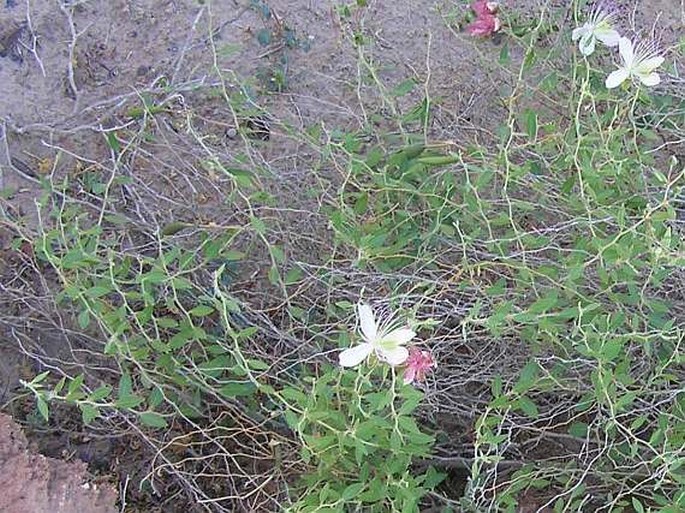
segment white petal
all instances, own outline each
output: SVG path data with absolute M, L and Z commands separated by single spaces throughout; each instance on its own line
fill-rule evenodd
M 587 33 L 588 33 L 588 29 L 587 25 L 583 25 L 583 26 L 577 28 L 573 30 L 572 35 L 572 39 L 573 41 L 577 41 L 579 39 Z
M 621 84 L 628 78 L 629 74 L 628 70 L 624 68 L 620 68 L 609 75 L 606 80 L 605 84 L 608 89 L 616 88 Z
M 654 57 L 648 58 L 640 61 L 635 68 L 635 73 L 639 75 L 642 74 L 649 74 L 653 72 L 657 68 L 663 64 L 664 58 L 660 56 L 656 56 Z
M 378 342 L 381 347 L 394 347 L 400 345 L 404 345 L 415 337 L 416 333 L 412 330 L 408 328 L 399 328 L 387 334 Z
M 597 39 L 607 46 L 612 47 L 619 45 L 620 35 L 616 30 L 612 29 L 600 29 L 595 31 L 595 35 Z
M 660 76 L 656 73 L 651 73 L 649 74 L 637 74 L 640 81 L 645 85 L 650 87 L 656 85 L 660 83 Z
M 579 48 L 582 54 L 586 56 L 590 55 L 594 52 L 595 48 L 596 40 L 593 33 L 589 32 L 580 39 Z
M 339 355 L 339 362 L 342 367 L 353 367 L 359 364 L 370 355 L 373 350 L 373 345 L 366 343 L 361 344 L 343 351 Z
M 377 350 L 379 357 L 385 361 L 392 366 L 397 366 L 402 364 L 408 359 L 409 353 L 406 347 L 402 346 L 398 346 L 391 349 L 379 349 Z
M 633 44 L 630 39 L 624 37 L 620 37 L 618 42 L 619 50 L 622 59 L 626 68 L 631 68 L 633 63 L 634 57 L 634 53 Z
M 377 327 L 373 312 L 370 306 L 359 302 L 358 309 L 358 315 L 362 333 L 367 341 L 368 342 L 373 342 L 377 337 Z

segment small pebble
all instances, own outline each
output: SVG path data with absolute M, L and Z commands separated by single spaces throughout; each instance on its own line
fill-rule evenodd
M 237 135 L 237 131 L 235 128 L 231 127 L 232 128 L 228 128 L 225 133 L 227 138 L 232 139 L 234 139 Z

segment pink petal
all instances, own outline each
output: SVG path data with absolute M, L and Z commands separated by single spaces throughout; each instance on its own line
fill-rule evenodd
M 473 36 L 489 36 L 498 30 L 499 26 L 498 20 L 495 16 L 487 15 L 478 18 L 467 27 L 467 31 Z
M 476 13 L 477 17 L 485 16 L 491 14 L 488 4 L 487 0 L 477 0 L 471 4 L 471 9 Z
M 406 367 L 404 375 L 404 382 L 407 384 L 414 382 L 419 382 L 424 380 L 428 370 L 435 366 L 435 363 L 429 350 L 421 350 L 415 347 L 411 347 L 409 351 L 409 355 L 405 363 Z
M 409 384 L 413 382 L 415 378 L 416 374 L 416 369 L 413 367 L 407 367 L 404 372 L 404 382 L 405 384 Z
M 499 3 L 497 2 L 486 2 L 486 7 L 488 11 L 490 14 L 494 14 L 498 12 L 499 8 Z

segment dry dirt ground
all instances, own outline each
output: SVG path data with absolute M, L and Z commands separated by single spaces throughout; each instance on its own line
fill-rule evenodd
M 88 334 L 75 334 L 68 320 L 54 318 L 54 306 L 45 293 L 51 276 L 44 276 L 27 285 L 16 273 L 22 269 L 23 249 L 12 248 L 8 225 L 33 232 L 39 221 L 36 205 L 41 180 L 71 178 L 67 193 L 85 204 L 98 204 L 90 188 L 93 177 L 127 176 L 131 181 L 116 203 L 131 223 L 158 228 L 172 222 L 227 224 L 240 216 L 226 198 L 226 181 L 206 161 L 216 154 L 230 162 L 249 163 L 270 177 L 266 186 L 282 200 L 281 209 L 295 214 L 280 219 L 288 230 L 306 233 L 318 222 L 319 199 L 306 194 L 310 185 L 322 175 L 310 172 L 317 155 L 296 134 L 318 126 L 326 133 L 336 130 L 356 131 L 372 123 L 383 128 L 383 114 L 395 115 L 377 92 L 381 86 L 389 90 L 411 78 L 435 100 L 430 125 L 423 130 L 436 140 L 490 140 L 497 128 L 516 70 L 498 62 L 506 34 L 491 40 L 472 40 L 458 26 L 469 10 L 465 2 L 454 0 L 369 0 L 367 6 L 341 15 L 344 1 L 286 0 L 3 0 L 0 6 L 0 273 L 0 399 L 7 410 L 25 421 L 30 439 L 47 454 L 89 461 L 91 473 L 110 473 L 120 490 L 126 474 L 137 475 L 129 457 L 124 474 L 112 468 L 113 457 L 136 451 L 102 433 L 93 439 L 78 433 L 78 426 L 68 425 L 78 436 L 55 432 L 59 427 L 31 429 L 31 416 L 15 401 L 19 379 L 37 373 L 39 357 L 56 358 L 87 344 Z M 685 7 L 681 0 L 644 0 L 624 3 L 624 23 L 649 34 L 651 26 L 666 48 L 675 43 L 682 34 Z M 503 19 L 522 24 L 535 20 L 541 10 L 549 11 L 557 29 L 570 26 L 569 0 L 508 0 L 502 4 Z M 31 286 L 40 306 L 21 304 L 21 288 Z M 316 248 L 302 241 L 298 257 L 317 260 Z M 358 32 L 367 40 L 363 53 L 351 43 Z M 358 79 L 373 69 L 375 85 Z M 556 34 L 549 41 L 568 43 L 569 37 Z M 549 66 L 569 52 L 563 45 Z M 520 59 L 516 45 L 511 47 L 512 61 Z

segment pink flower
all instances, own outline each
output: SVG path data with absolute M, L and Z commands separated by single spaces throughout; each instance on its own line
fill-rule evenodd
M 486 0 L 477 0 L 472 3 L 471 7 L 478 17 L 493 15 L 497 13 L 499 6 L 497 2 L 489 2 Z
M 411 347 L 409 350 L 409 355 L 405 363 L 406 367 L 404 373 L 404 383 L 409 384 L 413 382 L 419 382 L 424 380 L 427 372 L 430 368 L 435 367 L 435 363 L 429 350 L 421 350 L 415 347 Z
M 485 37 L 490 36 L 499 30 L 502 27 L 500 21 L 496 15 L 498 10 L 498 3 L 485 0 L 477 0 L 471 4 L 471 8 L 476 14 L 476 19 L 467 27 L 467 31 L 473 36 L 480 36 Z

